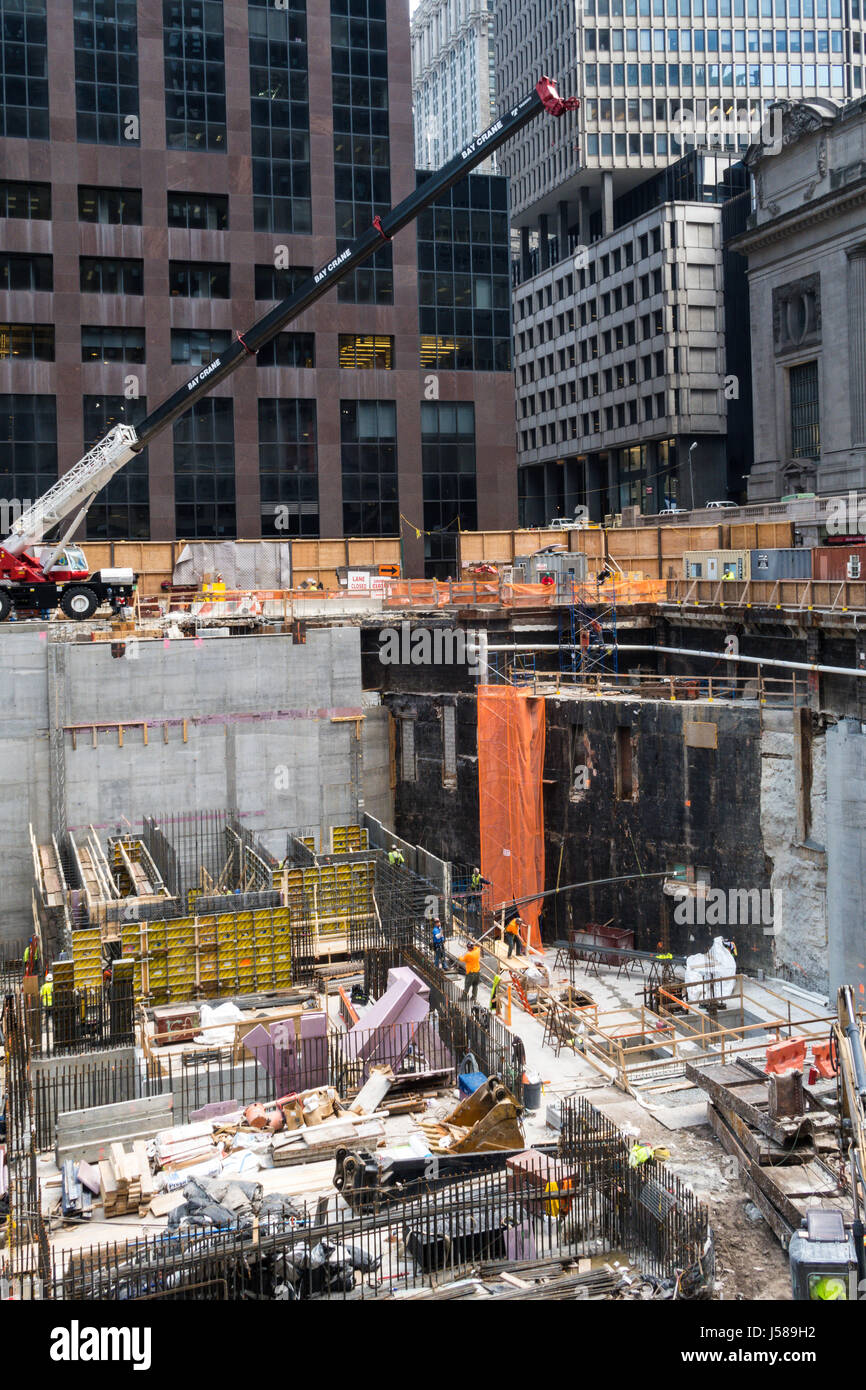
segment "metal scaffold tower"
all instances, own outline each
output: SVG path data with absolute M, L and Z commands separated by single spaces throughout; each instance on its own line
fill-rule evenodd
M 569 601 L 559 609 L 559 653 L 560 673 L 575 677 L 604 672 L 616 674 L 618 669 L 616 582 L 604 587 L 610 595 L 602 598 L 602 586 L 597 586 L 598 596 L 594 603 L 588 592 L 589 586 L 581 584 L 579 596 L 572 581 Z

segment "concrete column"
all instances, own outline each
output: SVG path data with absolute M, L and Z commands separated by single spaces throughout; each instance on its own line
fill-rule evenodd
M 567 202 L 561 200 L 558 204 L 558 221 L 559 259 L 561 262 L 568 254 L 568 238 L 569 234 L 568 223 L 568 207 Z
M 579 190 L 579 239 L 581 245 L 586 246 L 590 245 L 590 190 L 588 186 L 581 186 Z
M 530 257 L 530 230 L 528 226 L 522 226 L 520 229 L 520 245 L 521 275 L 524 280 L 529 279 L 531 274 Z
M 602 171 L 602 227 L 603 235 L 607 236 L 614 231 L 613 197 L 613 176 L 612 171 Z
M 826 729 L 826 814 L 828 959 L 830 998 L 834 999 L 838 986 L 862 981 L 862 924 L 865 910 L 863 864 L 866 851 L 866 739 L 857 720 L 844 719 Z
M 849 383 L 851 407 L 851 442 L 855 445 L 866 444 L 866 242 L 849 249 L 847 253 L 849 262 L 848 285 L 849 349 Z
M 539 237 L 540 259 L 540 269 L 547 269 L 550 263 L 549 256 L 550 251 L 548 235 L 548 217 L 544 214 L 540 214 L 538 220 Z

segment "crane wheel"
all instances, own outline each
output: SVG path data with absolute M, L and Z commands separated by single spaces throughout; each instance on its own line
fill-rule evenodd
M 93 590 L 85 586 L 74 585 L 64 589 L 60 598 L 60 606 L 64 614 L 68 617 L 75 620 L 85 620 L 94 614 L 99 605 L 98 597 Z
M 0 622 L 4 621 L 8 616 L 11 610 L 12 604 L 11 598 L 8 592 L 4 589 L 0 588 Z

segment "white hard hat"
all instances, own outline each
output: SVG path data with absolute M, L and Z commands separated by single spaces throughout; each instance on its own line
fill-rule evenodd
M 47 972 L 45 979 L 46 979 L 46 982 L 51 981 L 53 980 L 53 976 L 52 972 Z

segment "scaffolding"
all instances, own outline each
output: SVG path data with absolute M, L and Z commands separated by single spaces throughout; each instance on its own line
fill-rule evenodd
M 596 602 L 592 600 L 590 586 L 583 584 L 576 586 L 574 580 L 569 580 L 565 591 L 566 601 L 558 612 L 560 674 L 567 674 L 573 679 L 601 673 L 618 674 L 617 602 L 617 586 L 615 582 L 605 587 L 609 597 L 601 598 L 601 586 L 596 583 Z

